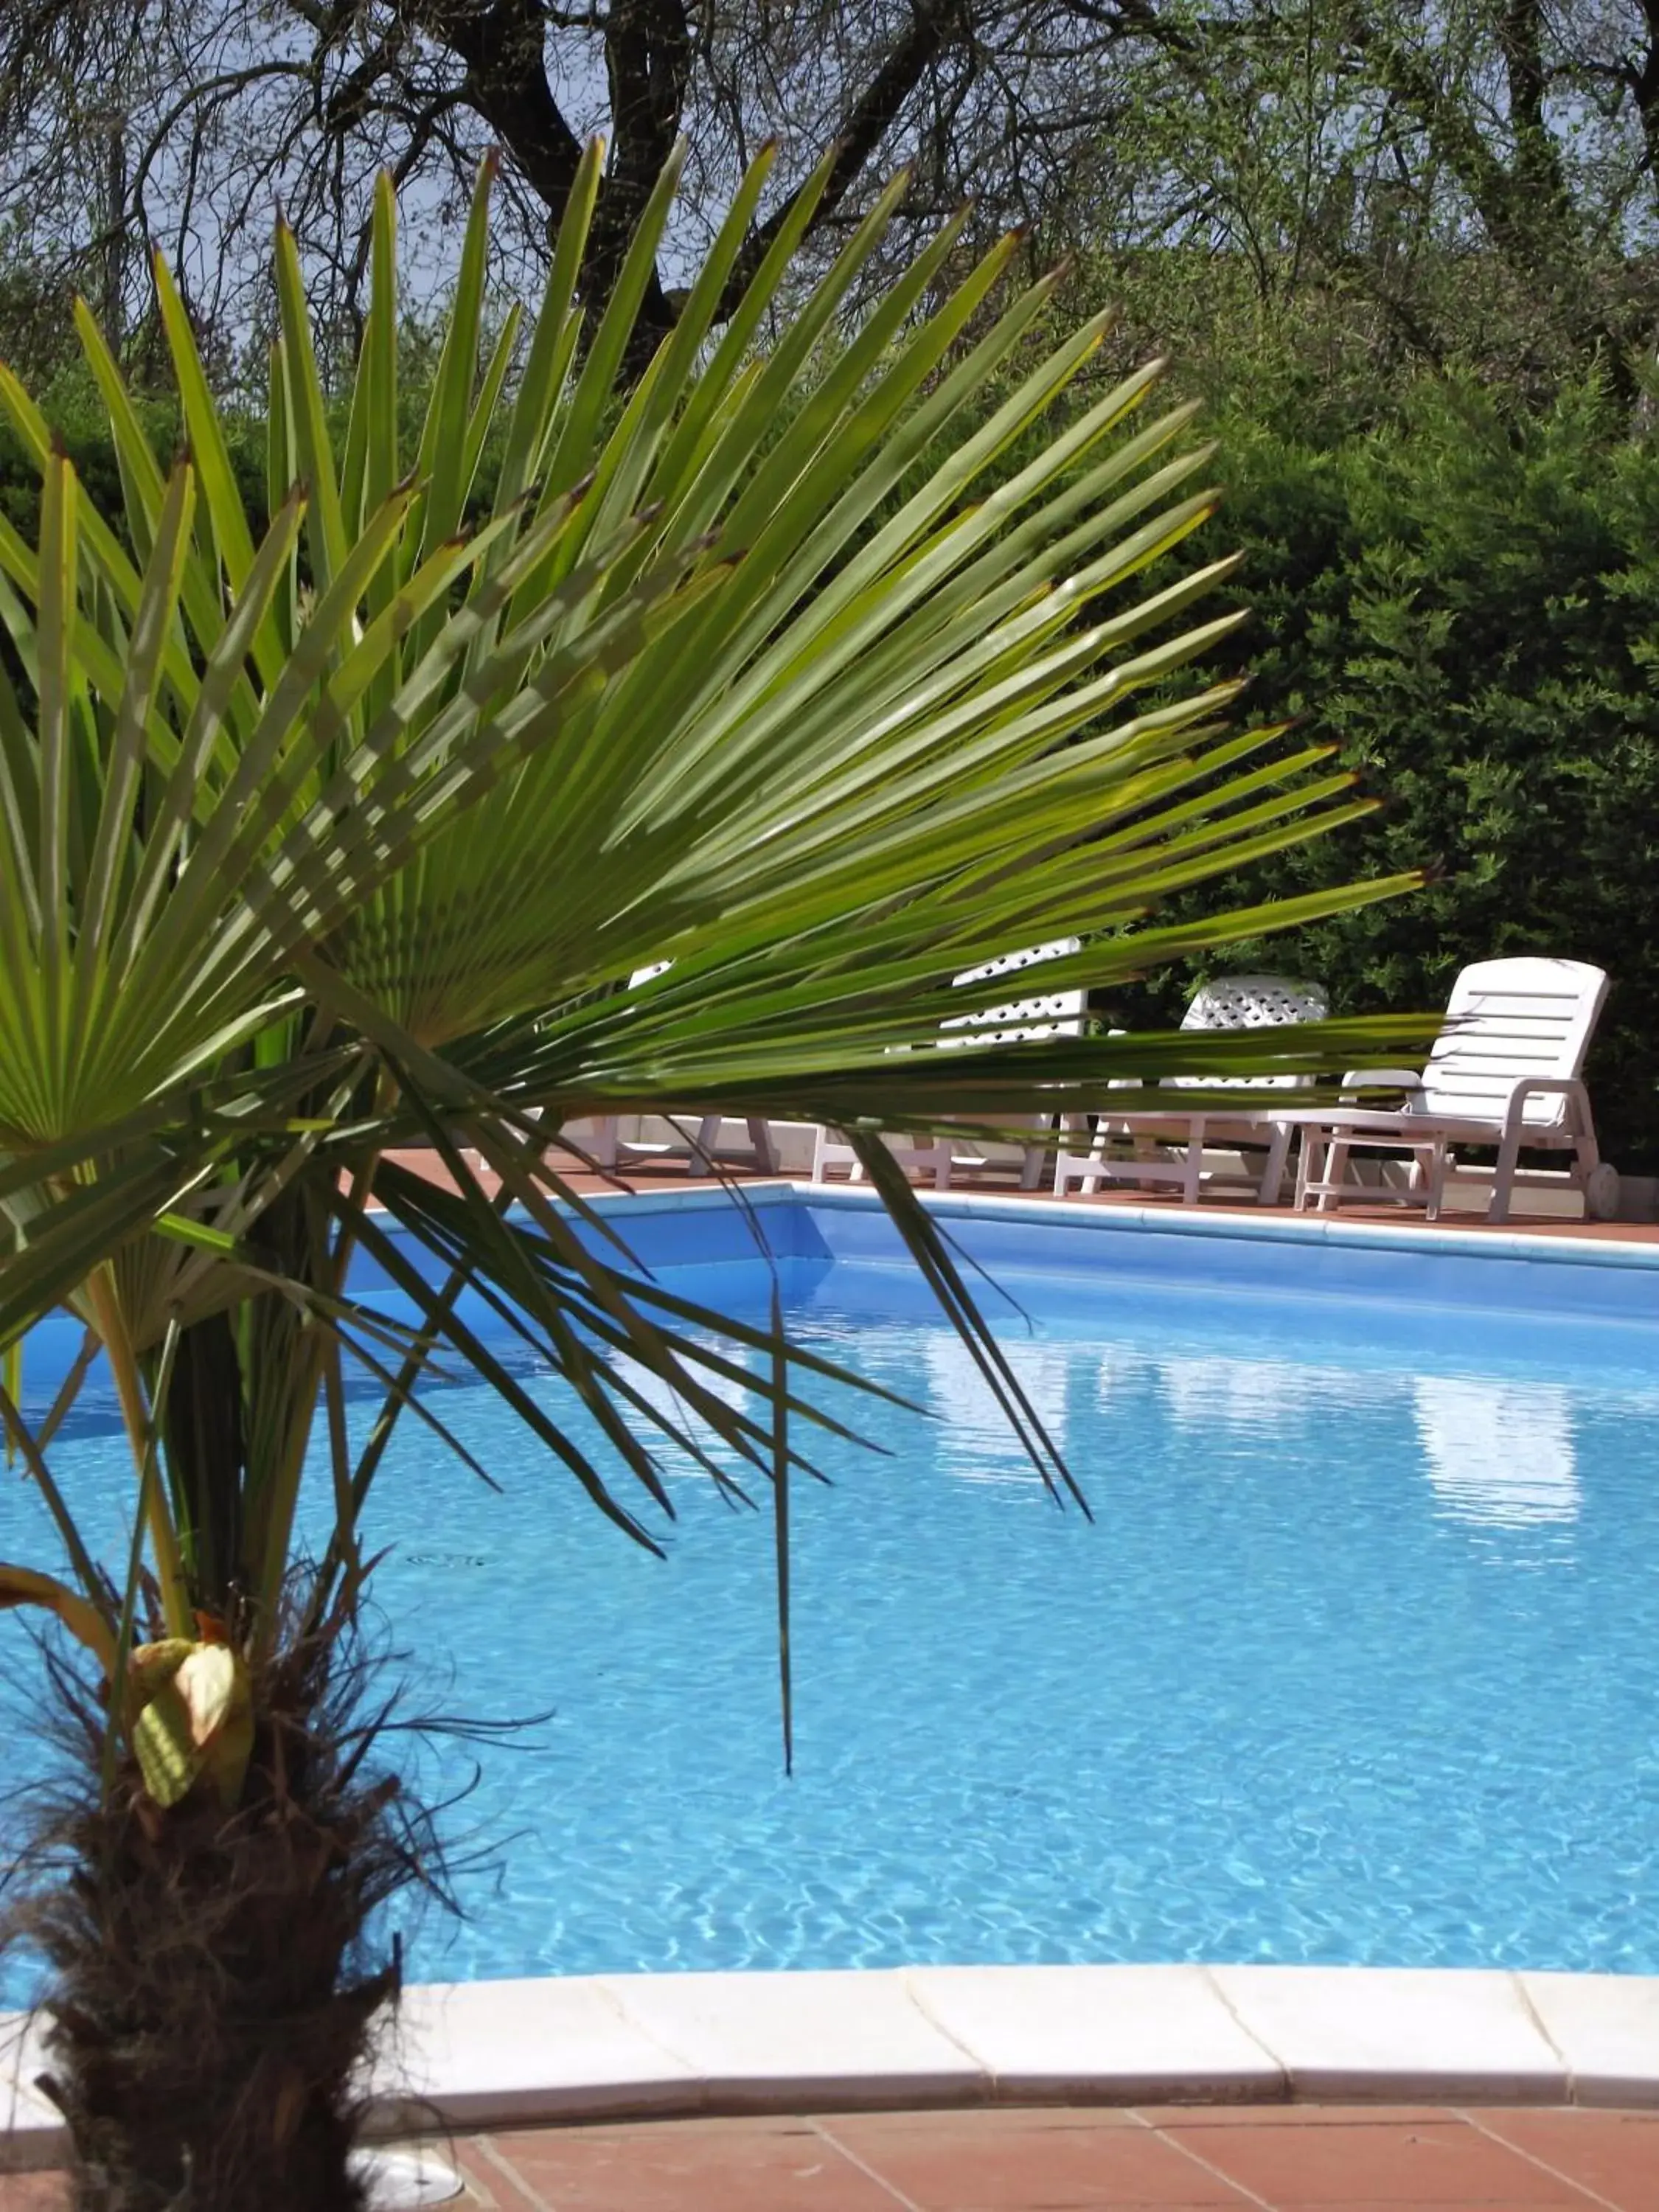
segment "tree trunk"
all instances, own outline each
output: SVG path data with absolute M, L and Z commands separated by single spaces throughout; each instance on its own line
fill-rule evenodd
M 44 2089 L 64 2112 L 72 2134 L 75 2212 L 362 2212 L 363 2186 L 350 2167 L 376 2014 L 398 1994 L 397 1960 L 363 1968 L 365 1923 L 387 1897 L 419 1875 L 393 1783 L 360 1784 L 349 1723 L 363 1683 L 362 1661 L 320 1637 L 280 1659 L 256 1685 L 257 1742 L 240 1806 L 228 1813 L 204 1783 L 171 1811 L 161 1811 L 125 1765 L 107 1802 L 98 1788 L 103 1714 L 82 1691 L 69 1693 L 86 1766 L 74 1800 L 45 1825 L 37 1843 L 74 1869 L 21 1917 L 22 1931 L 45 1951 L 53 1970 Z

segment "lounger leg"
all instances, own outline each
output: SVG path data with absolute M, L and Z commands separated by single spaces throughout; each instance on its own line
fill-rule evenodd
M 1090 1162 L 1098 1155 L 1103 1143 L 1103 1121 L 1099 1130 L 1091 1133 L 1087 1115 L 1061 1116 L 1053 1187 L 1055 1196 L 1066 1197 L 1071 1182 L 1077 1182 L 1081 1195 L 1091 1195 L 1098 1187 L 1100 1176 L 1091 1171 Z M 1068 1139 L 1084 1139 L 1080 1152 L 1068 1150 Z
M 1518 1121 L 1511 1130 L 1507 1128 L 1498 1150 L 1492 1192 L 1488 1205 L 1486 1218 L 1490 1223 L 1499 1224 L 1507 1222 L 1522 1131 Z
M 1425 1217 L 1428 1221 L 1437 1220 L 1441 1212 L 1449 1164 L 1449 1148 L 1443 1139 L 1434 1144 L 1431 1159 L 1428 1200 Z M 1489 1208 L 1489 1218 L 1501 1219 L 1504 1218 L 1503 1213 L 1492 1214 Z
M 942 1139 L 935 1143 L 929 1155 L 923 1155 L 931 1169 L 936 1190 L 945 1191 L 951 1188 L 952 1167 L 953 1139 Z
M 1320 1179 L 1327 1187 L 1320 1191 L 1316 1210 L 1322 1212 L 1335 1210 L 1338 1204 L 1340 1188 L 1346 1180 L 1351 1148 L 1351 1140 L 1334 1136 L 1327 1149 Z
M 1600 1151 L 1592 1121 L 1586 1106 L 1574 1132 L 1574 1150 L 1570 1171 L 1570 1182 L 1581 1192 L 1585 1220 L 1592 1219 L 1590 1203 L 1590 1186 L 1601 1164 Z
M 768 1176 L 777 1173 L 777 1161 L 769 1122 L 763 1119 L 748 1119 L 745 1125 L 758 1170 Z
M 714 1148 L 718 1141 L 722 1116 L 717 1113 L 702 1117 L 688 1157 L 686 1171 L 689 1176 L 714 1172 Z
M 1107 1124 L 1103 1117 L 1097 1122 L 1090 1141 L 1079 1185 L 1079 1194 L 1091 1196 L 1098 1191 L 1103 1179 L 1095 1164 L 1103 1157 L 1108 1139 Z
M 1185 1176 L 1182 1186 L 1182 1202 L 1188 1205 L 1195 1205 L 1199 1200 L 1202 1173 L 1206 1122 L 1202 1115 L 1192 1118 L 1188 1129 Z
M 595 1165 L 605 1171 L 614 1172 L 617 1165 L 619 1135 L 619 1119 L 612 1115 L 595 1118 L 593 1139 L 589 1149 Z
M 1281 1195 L 1292 1126 L 1285 1121 L 1274 1125 L 1255 1200 L 1261 1205 L 1277 1205 Z
M 1298 1154 L 1292 1200 L 1293 1210 L 1299 1212 L 1304 1209 L 1310 1193 L 1310 1185 L 1321 1178 L 1326 1147 L 1325 1135 L 1322 1130 L 1310 1126 L 1304 1127 Z
M 1042 1116 L 1040 1121 L 1041 1141 L 1028 1145 L 1023 1154 L 1019 1187 L 1023 1191 L 1032 1192 L 1039 1188 L 1048 1146 L 1056 1126 L 1055 1116 Z
M 1073 1169 L 1074 1155 L 1069 1151 L 1069 1142 L 1080 1126 L 1087 1133 L 1086 1117 L 1062 1115 L 1058 1118 L 1054 1170 L 1051 1187 L 1054 1195 L 1065 1198 Z
M 850 1141 L 845 1132 L 821 1125 L 816 1132 L 811 1178 L 814 1184 L 828 1183 L 830 1165 L 837 1164 L 845 1158 L 849 1181 L 856 1182 L 863 1178 L 862 1164 L 851 1151 Z

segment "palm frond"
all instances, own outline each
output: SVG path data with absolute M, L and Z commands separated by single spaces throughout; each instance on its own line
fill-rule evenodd
M 601 312 L 582 304 L 601 155 L 584 155 L 538 304 L 488 327 L 484 285 L 493 164 L 480 174 L 423 421 L 400 429 L 396 205 L 383 181 L 370 228 L 370 307 L 349 391 L 325 388 L 292 235 L 278 226 L 263 529 L 244 512 L 226 433 L 179 288 L 158 264 L 157 293 L 189 453 L 164 459 L 88 313 L 76 321 L 119 463 L 124 523 L 99 512 L 17 379 L 0 368 L 0 410 L 43 477 L 40 543 L 0 525 L 0 1350 L 55 1307 L 75 1311 L 114 1359 L 142 1504 L 118 1615 L 43 1452 L 8 1395 L 0 1411 L 53 1508 L 76 1581 L 35 1593 L 129 1638 L 143 1547 L 154 1552 L 172 1625 L 206 1605 L 254 1650 L 276 1633 L 313 1423 L 324 1407 L 334 1528 L 314 1604 L 354 1603 L 364 1567 L 357 1527 L 403 1414 L 448 1433 L 420 1391 L 440 1360 L 495 1391 L 545 1459 L 640 1542 L 672 1505 L 661 1454 L 682 1455 L 736 1499 L 772 1492 L 787 1713 L 790 1484 L 813 1473 L 811 1436 L 848 1428 L 817 1393 L 836 1371 L 768 1327 L 707 1311 L 639 1268 L 617 1228 L 546 1164 L 546 1139 L 567 1117 L 700 1106 L 845 1126 L 908 1249 L 1056 1498 L 1079 1493 L 976 1305 L 972 1278 L 878 1134 L 1091 1105 L 1122 1077 L 1310 1073 L 1425 1042 L 1426 1021 L 1335 1022 L 1286 1031 L 934 1048 L 939 1022 L 991 1002 L 951 977 L 1021 945 L 1079 938 L 1046 982 L 1108 988 L 1165 961 L 1409 890 L 1409 874 L 1192 921 L 1159 921 L 1160 901 L 1358 818 L 1371 805 L 1316 742 L 1229 722 L 1239 684 L 1195 672 L 1235 632 L 1224 556 L 1160 580 L 1148 574 L 1212 520 L 1219 497 L 1188 406 L 1158 407 L 1159 362 L 1102 388 L 1103 316 L 1054 338 L 1055 278 L 1014 285 L 1015 240 L 963 262 L 962 222 L 948 223 L 875 301 L 854 309 L 905 189 L 896 179 L 797 304 L 782 304 L 791 254 L 832 169 L 821 165 L 723 322 L 732 270 L 768 186 L 769 149 L 746 173 L 673 329 L 628 390 L 638 309 L 671 218 L 681 155 L 668 163 Z M 343 1409 L 349 1369 L 383 1394 L 368 1441 L 353 1456 Z M 352 1288 L 357 1257 L 381 1269 L 402 1303 L 390 1316 Z M 569 1419 L 525 1383 L 525 1353 L 564 1378 Z M 391 1157 L 414 1142 L 448 1170 L 446 1188 Z

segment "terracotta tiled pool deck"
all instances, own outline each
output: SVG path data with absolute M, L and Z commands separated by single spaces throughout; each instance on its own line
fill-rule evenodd
M 1129 2208 L 1270 2207 L 1279 2212 L 1386 2206 L 1436 2212 L 1466 2207 L 1619 2207 L 1619 2212 L 1648 2212 L 1659 2204 L 1659 2114 L 1331 2108 L 1087 2111 L 1074 2109 L 710 2121 L 483 2136 L 465 2146 L 460 2162 L 480 2203 L 507 2212 L 1129 2212 Z
M 1121 2212 L 1254 2207 L 1280 2212 L 1414 2208 L 1414 2212 L 1504 2212 L 1504 2208 L 1614 2208 L 1616 2212 L 1652 2212 L 1659 2204 L 1659 2114 L 1528 2109 L 1283 2107 L 1049 2109 L 699 2120 L 499 2133 L 462 2139 L 453 2153 L 467 2187 L 454 2204 L 506 2212 Z M 68 2197 L 59 2176 L 0 2177 L 0 2212 L 62 2212 Z
M 1120 1187 L 1088 1194 L 1075 1192 L 1060 1202 L 1048 1191 L 1022 1192 L 1006 1178 L 978 1183 L 958 1181 L 957 1195 L 974 1193 L 1039 1206 L 1058 1204 L 1110 1211 L 1152 1208 L 1176 1217 L 1195 1211 L 1206 1218 L 1231 1215 L 1246 1221 L 1300 1220 L 1311 1227 L 1321 1222 L 1382 1224 L 1435 1233 L 1481 1231 L 1506 1236 L 1521 1234 L 1636 1243 L 1659 1243 L 1659 1221 L 1591 1221 L 1569 1216 L 1526 1212 L 1526 1194 L 1518 1194 L 1511 1218 L 1502 1225 L 1487 1224 L 1479 1204 L 1462 1205 L 1455 1188 L 1440 1220 L 1426 1223 L 1419 1209 L 1395 1204 L 1345 1204 L 1337 1213 L 1298 1213 L 1288 1205 L 1263 1207 L 1231 1197 L 1201 1197 L 1195 1209 L 1184 1208 L 1178 1195 L 1167 1189 Z M 595 1174 L 579 1160 L 554 1148 L 548 1156 L 550 1166 L 580 1195 L 684 1191 L 710 1188 L 712 1178 L 690 1176 L 684 1160 L 651 1160 L 631 1164 L 615 1174 Z M 777 1182 L 805 1185 L 806 1176 L 787 1170 L 775 1176 L 757 1175 L 750 1167 L 722 1168 L 721 1181 L 738 1184 Z M 392 1157 L 442 1183 L 450 1180 L 433 1153 L 407 1151 Z M 482 1179 L 487 1189 L 495 1181 L 486 1171 Z

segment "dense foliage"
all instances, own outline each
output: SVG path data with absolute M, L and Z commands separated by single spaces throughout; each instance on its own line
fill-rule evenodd
M 1438 878 L 1414 899 L 1316 924 L 1297 940 L 1300 963 L 1329 984 L 1335 1012 L 1443 1003 L 1453 974 L 1468 959 L 1526 950 L 1586 959 L 1607 967 L 1616 985 L 1589 1063 L 1594 1102 L 1607 1152 L 1625 1171 L 1659 1168 L 1653 1110 L 1659 1051 L 1650 983 L 1659 952 L 1659 879 L 1653 851 L 1659 792 L 1659 450 L 1589 383 L 1566 388 L 1547 410 L 1516 411 L 1470 385 L 1425 380 L 1374 428 L 1314 441 L 1236 412 L 1224 424 L 1229 536 L 1246 554 L 1240 580 L 1255 613 L 1241 641 L 1257 672 L 1249 701 L 1258 714 L 1303 714 L 1390 803 L 1354 832 L 1368 868 L 1426 861 Z M 1331 859 L 1315 847 L 1264 863 L 1257 886 L 1280 895 L 1321 882 Z M 1164 977 L 1145 999 L 1168 1012 L 1192 977 Z

